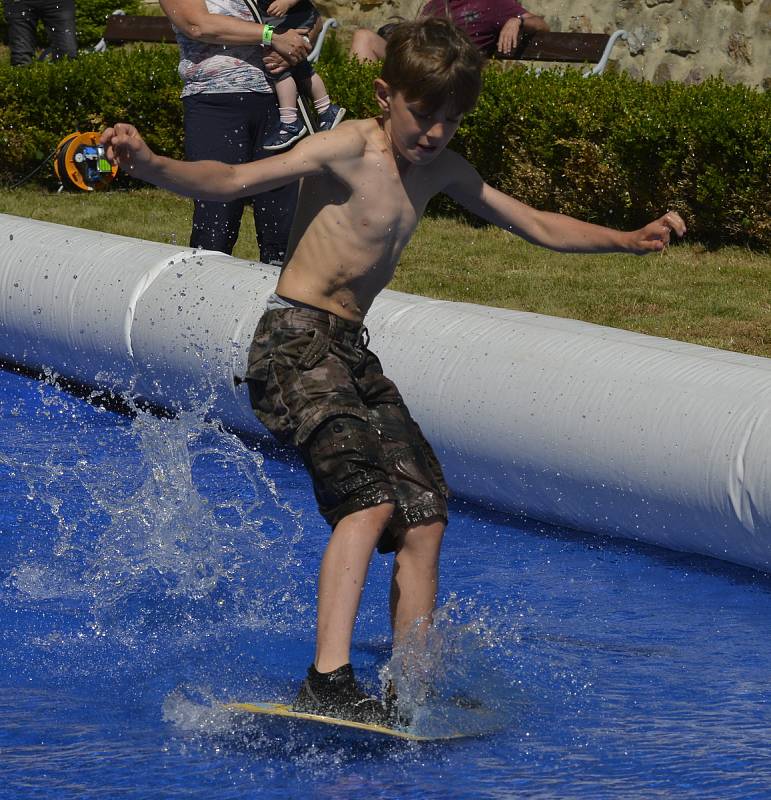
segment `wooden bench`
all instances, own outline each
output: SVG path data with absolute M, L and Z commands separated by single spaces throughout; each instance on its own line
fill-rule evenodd
M 175 34 L 169 19 L 165 16 L 142 16 L 119 14 L 113 14 L 108 18 L 102 41 L 107 45 L 112 44 L 121 44 L 129 42 L 144 42 L 153 43 L 176 42 Z
M 564 63 L 595 63 L 594 68 L 586 71 L 585 76 L 601 74 L 605 69 L 613 47 L 619 39 L 626 39 L 627 33 L 623 30 L 618 30 L 611 34 L 556 32 L 537 32 L 523 35 L 515 51 L 510 54 L 497 53 L 496 57 L 504 60 L 541 61 Z
M 158 43 L 175 43 L 176 39 L 174 31 L 170 21 L 166 16 L 148 16 L 128 15 L 121 13 L 114 13 L 108 17 L 103 37 L 93 49 L 98 52 L 106 50 L 108 45 L 137 42 Z M 313 49 L 309 55 L 307 60 L 313 63 L 318 59 L 325 36 L 330 27 L 337 27 L 336 19 L 330 18 L 325 20 L 317 38 Z

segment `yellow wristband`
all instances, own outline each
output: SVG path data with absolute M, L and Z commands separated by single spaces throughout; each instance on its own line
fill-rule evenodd
M 274 30 L 272 26 L 265 24 L 263 25 L 262 40 L 262 44 L 267 45 L 271 45 Z

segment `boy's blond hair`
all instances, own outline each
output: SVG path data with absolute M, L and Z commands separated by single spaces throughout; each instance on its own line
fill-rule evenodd
M 465 33 L 446 18 L 424 18 L 413 22 L 405 22 L 396 26 L 388 38 L 381 78 L 395 91 L 400 91 L 409 102 L 419 101 L 430 113 L 447 104 L 450 113 L 460 115 L 473 109 L 481 89 L 481 73 L 485 58 Z

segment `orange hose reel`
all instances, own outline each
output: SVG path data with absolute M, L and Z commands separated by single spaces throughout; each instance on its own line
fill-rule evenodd
M 104 149 L 99 143 L 100 134 L 96 132 L 76 132 L 67 136 L 58 144 L 54 158 L 54 171 L 63 188 L 89 191 L 106 189 L 117 174 L 117 166 L 110 164 L 105 157 Z

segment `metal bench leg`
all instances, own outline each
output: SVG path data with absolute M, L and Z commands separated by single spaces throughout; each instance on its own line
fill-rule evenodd
M 319 58 L 323 45 L 324 40 L 329 28 L 337 28 L 338 24 L 336 18 L 328 18 L 323 24 L 321 31 L 320 31 L 313 49 L 307 57 L 307 61 L 314 64 Z
M 319 58 L 325 37 L 329 28 L 337 28 L 338 24 L 335 18 L 329 18 L 324 22 L 315 44 L 312 50 L 307 57 L 307 61 L 312 64 L 316 62 Z M 298 109 L 309 132 L 312 134 L 316 132 L 309 115 L 302 97 L 298 93 Z
M 613 48 L 616 42 L 620 38 L 626 41 L 628 33 L 625 30 L 619 29 L 610 36 L 599 62 L 590 70 L 586 71 L 583 76 L 586 77 L 602 74 L 606 66 Z
M 108 46 L 106 41 L 103 36 L 96 45 L 92 48 L 92 52 L 105 52 Z M 117 9 L 113 11 L 111 16 L 126 16 L 124 9 Z

